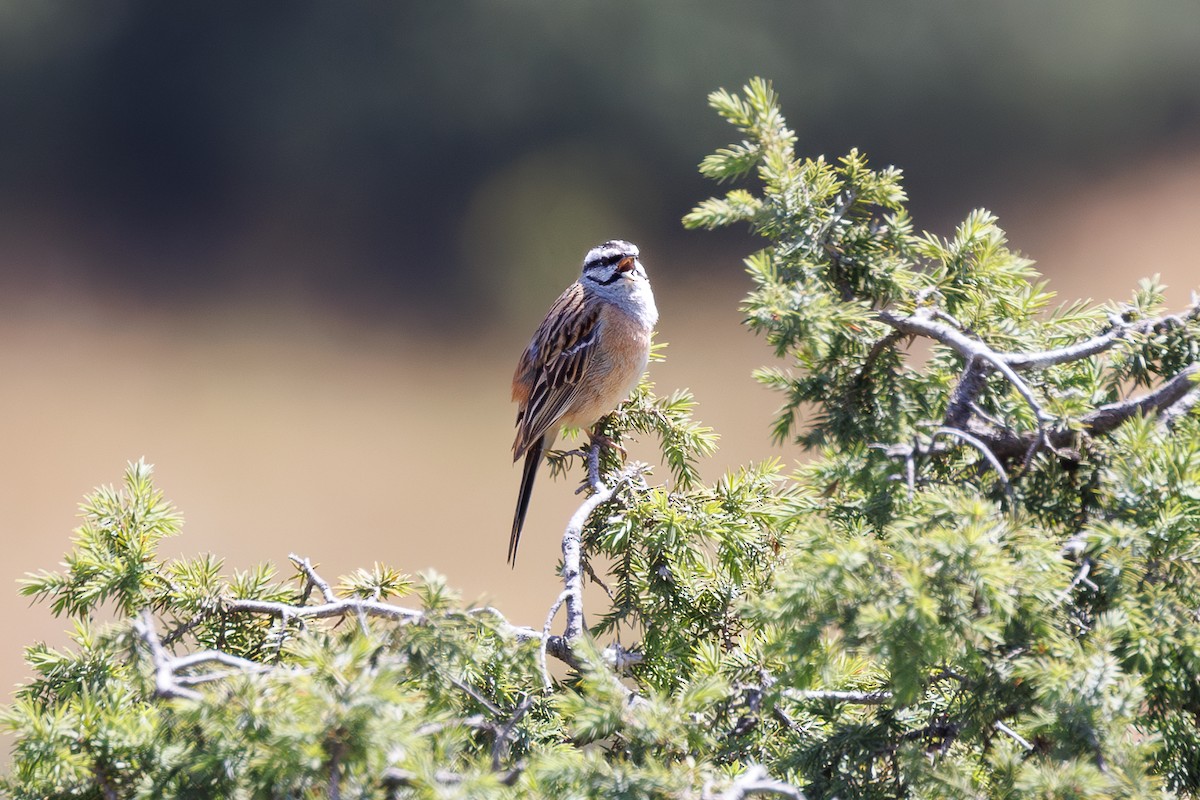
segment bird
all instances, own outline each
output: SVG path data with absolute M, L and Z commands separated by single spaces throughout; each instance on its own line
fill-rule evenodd
M 638 247 L 625 240 L 609 240 L 591 249 L 585 256 L 580 277 L 563 292 L 553 304 L 519 359 L 513 378 L 512 397 L 518 406 L 513 454 L 514 463 L 524 455 L 525 460 L 508 549 L 508 563 L 515 568 L 517 550 L 539 464 L 563 427 L 587 428 L 618 407 L 637 385 L 647 367 L 653 330 L 659 316 Z

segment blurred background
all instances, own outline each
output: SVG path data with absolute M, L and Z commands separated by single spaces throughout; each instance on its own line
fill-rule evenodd
M 1015 247 L 1038 261 L 1062 299 L 1126 297 L 1141 276 L 1162 273 L 1178 306 L 1200 282 L 1194 238 L 1200 219 L 1200 10 L 1194 0 L 1012 0 L 1006 3 L 676 2 L 557 3 L 528 0 L 466 0 L 454 3 L 181 3 L 0 0 L 0 565 L 0 700 L 26 676 L 19 646 L 39 638 L 62 644 L 67 624 L 15 594 L 24 572 L 55 567 L 69 546 L 78 500 L 96 484 L 119 482 L 126 461 L 145 456 L 186 519 L 183 535 L 166 543 L 166 555 L 220 554 L 230 570 L 297 552 L 314 559 L 328 579 L 380 560 L 412 573 L 436 568 L 469 599 L 496 603 L 518 624 L 538 624 L 557 594 L 558 535 L 576 501 L 568 482 L 538 484 L 515 571 L 503 563 L 519 471 L 511 465 L 513 364 L 551 301 L 574 279 L 587 248 L 614 236 L 638 242 L 657 293 L 668 360 L 652 373 L 663 391 L 690 386 L 724 443 L 705 476 L 753 459 L 801 456 L 768 440 L 776 400 L 749 376 L 771 353 L 740 326 L 737 302 L 748 287 L 738 261 L 757 245 L 745 232 L 683 232 L 678 219 L 717 188 L 698 178 L 696 163 L 735 135 L 706 105 L 706 94 L 758 75 L 773 79 L 804 154 L 837 156 L 857 145 L 878 165 L 902 166 L 917 226 L 945 235 L 975 206 L 996 210 Z

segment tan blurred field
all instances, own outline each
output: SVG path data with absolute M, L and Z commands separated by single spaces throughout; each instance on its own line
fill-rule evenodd
M 487 599 L 520 624 L 540 624 L 557 593 L 554 570 L 559 532 L 576 501 L 570 484 L 543 479 L 537 487 L 516 571 L 506 568 L 504 554 L 518 476 L 509 455 L 513 417 L 507 381 L 530 330 L 488 330 L 478 339 L 416 338 L 399 319 L 395 327 L 368 327 L 297 304 L 247 301 L 236 307 L 176 316 L 108 306 L 75 294 L 4 298 L 0 323 L 0 442 L 0 509 L 7 554 L 0 575 L 0 617 L 5 621 L 0 676 L 5 692 L 26 677 L 19 645 L 41 639 L 62 644 L 67 622 L 17 596 L 15 582 L 26 571 L 54 567 L 67 549 L 79 499 L 96 484 L 119 482 L 125 462 L 142 456 L 157 465 L 158 482 L 187 518 L 183 535 L 167 543 L 165 554 L 217 553 L 231 571 L 265 559 L 284 564 L 290 551 L 310 556 L 329 578 L 380 560 L 410 572 L 436 568 L 470 600 Z M 1125 297 L 1141 276 L 1162 272 L 1177 306 L 1200 281 L 1193 235 L 1200 221 L 1200 156 L 1166 158 L 1084 184 L 1064 186 L 1049 178 L 1026 194 L 995 204 L 1015 246 L 1039 260 L 1063 299 Z M 662 314 L 659 340 L 669 342 L 668 361 L 653 368 L 660 390 L 691 386 L 700 401 L 698 416 L 723 434 L 722 451 L 704 471 L 709 476 L 744 461 L 799 452 L 770 447 L 768 425 L 778 400 L 753 382 L 750 370 L 771 360 L 767 348 L 741 327 L 737 304 L 748 284 L 734 267 L 722 285 L 689 285 L 687 266 L 658 253 L 647 259 Z M 538 287 L 547 305 L 561 287 Z

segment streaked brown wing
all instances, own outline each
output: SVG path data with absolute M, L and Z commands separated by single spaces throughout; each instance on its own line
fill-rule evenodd
M 592 357 L 598 332 L 599 310 L 585 310 L 583 287 L 576 282 L 558 298 L 522 356 L 514 376 L 513 397 L 519 404 L 517 419 L 517 434 L 513 448 L 515 461 L 534 442 L 550 431 L 570 406 Z

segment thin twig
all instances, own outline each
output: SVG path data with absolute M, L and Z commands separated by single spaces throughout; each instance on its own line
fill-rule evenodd
M 590 581 L 600 586 L 610 601 L 615 598 L 610 588 L 596 573 L 589 560 L 584 559 L 581 565 L 584 571 L 587 575 Z
M 886 310 L 878 311 L 877 319 L 904 333 L 931 338 L 955 349 L 968 361 L 979 359 L 985 361 L 1002 374 L 1024 399 L 1031 408 L 1040 427 L 1051 419 L 1043 409 L 1032 390 L 1001 355 L 983 342 L 973 339 L 946 324 L 931 320 L 932 312 L 927 308 L 921 308 L 905 318 Z
M 1032 467 L 1035 457 L 1042 447 L 1048 445 L 1046 431 L 1043 429 L 1039 429 L 1035 436 L 1031 437 L 1029 445 L 1026 449 L 1024 456 L 1021 463 L 1020 474 L 1022 476 L 1028 473 Z
M 1044 411 L 1032 390 L 1016 372 L 1044 369 L 1098 355 L 1136 334 L 1149 334 L 1187 325 L 1200 318 L 1200 298 L 1193 294 L 1191 306 L 1185 312 L 1129 322 L 1124 314 L 1111 314 L 1109 329 L 1083 341 L 1060 348 L 1029 353 L 1000 352 L 962 330 L 962 326 L 940 310 L 926 305 L 905 316 L 886 309 L 877 312 L 877 319 L 902 334 L 929 338 L 955 349 L 967 362 L 946 410 L 944 425 L 973 435 L 998 460 L 1021 457 L 1026 472 L 1037 452 L 1044 446 L 1057 453 L 1069 443 L 1075 432 L 1065 428 L 1050 431 L 1047 426 L 1053 419 Z M 1083 418 L 1084 429 L 1095 436 L 1113 430 L 1136 413 L 1161 412 L 1160 424 L 1168 428 L 1200 402 L 1200 389 L 1192 381 L 1200 365 L 1191 364 L 1148 395 L 1100 407 Z M 986 375 L 992 369 L 1000 372 L 1032 409 L 1039 429 L 1031 434 L 1019 434 L 982 413 L 975 400 L 984 387 Z M 979 420 L 970 418 L 972 410 L 978 414 Z
M 361 612 L 370 617 L 381 617 L 408 623 L 422 622 L 425 616 L 422 612 L 382 602 L 363 599 L 344 599 L 315 606 L 296 606 L 280 602 L 249 599 L 233 599 L 224 602 L 224 610 L 231 612 L 258 613 L 276 616 L 285 615 L 299 619 L 318 619 L 343 616 L 349 613 Z
M 246 669 L 242 668 L 238 668 L 217 672 L 206 673 L 193 676 L 180 676 L 176 675 L 174 679 L 177 686 L 189 687 L 219 681 L 246 674 Z M 252 670 L 255 671 L 264 671 L 262 670 Z M 267 665 L 261 665 L 265 668 Z
M 875 362 L 886 349 L 892 346 L 905 336 L 899 330 L 892 330 L 873 344 L 863 361 L 863 365 L 855 378 L 855 386 L 860 387 L 868 378 Z
M 1166 408 L 1161 415 L 1159 424 L 1162 429 L 1168 431 L 1173 430 L 1177 422 L 1188 415 L 1200 401 L 1200 385 L 1198 385 L 1178 400 Z
M 1008 736 L 1018 743 L 1021 747 L 1027 751 L 1031 751 L 1035 749 L 1031 743 L 1003 722 L 997 719 L 994 724 L 995 729 Z
M 494 717 L 501 717 L 505 713 L 493 703 L 465 682 L 452 676 L 448 676 L 448 681 L 457 688 L 462 691 L 488 710 Z
M 1102 406 L 1081 419 L 1089 431 L 1096 433 L 1103 433 L 1114 429 L 1135 414 L 1151 412 L 1169 408 L 1184 398 L 1196 388 L 1195 377 L 1200 371 L 1200 364 L 1190 364 L 1153 391 L 1141 396 Z
M 134 628 L 149 650 L 155 673 L 155 693 L 157 697 L 168 698 L 201 699 L 201 694 L 185 687 L 184 682 L 176 676 L 176 672 L 198 666 L 216 663 L 234 670 L 207 676 L 192 676 L 185 682 L 193 684 L 202 683 L 232 674 L 242 674 L 266 671 L 272 668 L 266 665 L 214 650 L 209 650 L 180 657 L 172 657 L 163 646 L 155 629 L 154 619 L 148 609 L 144 609 L 133 622 Z
M 1006 472 L 1002 464 L 985 443 L 973 435 L 953 427 L 941 426 L 933 432 L 932 436 L 945 435 L 957 438 L 970 445 L 980 452 L 997 473 L 1011 504 L 1012 501 L 1012 489 Z
M 518 723 L 533 705 L 534 695 L 526 693 L 521 699 L 508 722 L 497 732 L 492 751 L 492 769 L 496 772 L 500 771 L 501 762 L 507 754 L 509 746 L 509 738 Z
M 1128 338 L 1131 334 L 1152 333 L 1170 327 L 1181 327 L 1188 321 L 1200 318 L 1200 304 L 1194 296 L 1191 307 L 1179 314 L 1170 314 L 1133 322 L 1126 321 L 1122 315 L 1113 314 L 1110 318 L 1111 329 L 1084 341 L 1058 349 L 1028 353 L 1004 353 L 998 354 L 1015 370 L 1043 369 L 1050 366 L 1077 361 L 1109 350 L 1119 342 Z
M 550 629 L 559 610 L 568 598 L 570 592 L 564 589 L 559 595 L 549 610 L 542 632 L 539 650 L 539 667 L 542 673 L 544 687 L 547 692 L 552 691 L 553 685 L 548 670 L 546 656 L 551 642 Z
M 308 558 L 302 558 L 294 553 L 289 553 L 288 558 L 297 568 L 304 573 L 309 583 L 318 589 L 327 603 L 337 602 L 338 598 L 326 580 L 320 577 Z
M 382 775 L 380 780 L 384 787 L 391 790 L 413 787 L 425 783 L 417 773 L 397 767 L 389 767 Z M 467 780 L 468 776 L 446 770 L 437 770 L 430 778 L 430 783 L 448 786 L 458 786 Z M 499 774 L 496 779 L 502 786 L 513 786 L 523 771 L 519 767 Z
M 970 358 L 961 374 L 957 385 L 950 399 L 944 419 L 944 424 L 949 427 L 960 428 L 968 421 L 971 411 L 977 407 L 975 401 L 986 385 L 987 369 L 983 366 L 984 362 L 977 358 Z
M 168 647 L 184 635 L 209 618 L 217 611 L 214 607 L 209 607 L 200 612 L 197 616 L 186 622 L 178 625 L 164 635 L 161 639 L 163 645 Z
M 311 587 L 315 587 L 321 592 L 322 596 L 327 603 L 337 603 L 339 599 L 328 583 L 318 574 L 308 558 L 302 558 L 291 552 L 288 557 L 298 569 L 304 573 L 307 579 L 307 584 L 304 591 L 302 605 L 306 603 Z M 367 617 L 362 608 L 354 609 L 360 630 L 365 635 L 370 633 L 367 622 Z M 373 600 L 378 602 L 378 592 Z
M 1099 586 L 1088 577 L 1092 566 L 1092 562 L 1090 558 L 1085 558 L 1082 562 L 1079 569 L 1070 584 L 1056 596 L 1053 606 L 1057 606 L 1069 599 L 1072 593 L 1080 584 L 1084 584 L 1094 591 L 1099 591 Z
M 491 605 L 467 610 L 463 612 L 466 616 L 473 617 L 483 614 L 487 614 L 496 618 L 500 624 L 494 629 L 502 635 L 512 636 L 519 642 L 534 640 L 542 641 L 543 633 L 528 626 L 518 626 L 510 623 L 503 613 Z
M 771 795 L 789 798 L 793 800 L 805 800 L 805 794 L 799 789 L 789 784 L 771 777 L 765 767 L 758 765 L 752 765 L 734 780 L 726 790 L 719 795 L 719 800 L 742 800 L 753 795 Z
M 1099 436 L 1110 432 L 1137 414 L 1161 413 L 1165 418 L 1179 402 L 1194 403 L 1200 401 L 1187 399 L 1191 392 L 1200 390 L 1193 382 L 1200 371 L 1200 364 L 1190 364 L 1156 389 L 1143 395 L 1100 407 L 1080 419 L 1084 431 L 1091 436 Z M 1052 429 L 1042 428 L 1031 432 L 1023 433 L 972 416 L 964 427 L 959 428 L 979 440 L 1002 462 L 1012 459 L 1022 459 L 1023 471 L 1027 471 L 1037 451 L 1045 447 L 1065 458 L 1079 458 L 1069 450 L 1079 433 L 1074 429 L 1065 427 Z M 893 458 L 906 458 L 915 453 L 911 444 L 873 444 L 873 448 L 882 450 Z M 921 450 L 920 455 L 937 455 L 949 452 L 947 448 L 932 445 Z
M 790 699 L 801 701 L 833 701 L 851 704 L 868 705 L 878 705 L 885 704 L 893 698 L 893 693 L 885 690 L 870 692 L 863 692 L 828 690 L 808 690 L 786 689 L 781 693 Z

